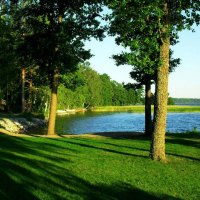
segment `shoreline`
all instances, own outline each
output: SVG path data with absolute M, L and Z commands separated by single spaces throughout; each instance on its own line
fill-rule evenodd
M 121 132 L 123 131 L 115 132 L 96 132 L 92 133 L 74 134 L 65 134 L 61 135 L 57 134 L 53 135 L 35 134 L 23 133 L 16 133 L 10 132 L 4 129 L 0 128 L 0 135 L 5 135 L 13 137 L 18 137 L 45 138 L 87 138 L 91 138 L 98 139 L 105 138 L 122 139 L 126 139 L 143 138 L 147 138 L 151 139 L 151 137 L 147 136 L 146 136 L 144 132 L 127 132 L 129 131 Z M 166 132 L 166 140 L 168 136 L 169 137 L 186 137 L 186 136 L 190 138 L 191 137 L 199 138 L 200 136 L 200 132 L 186 132 L 174 133 L 170 133 Z
M 145 108 L 144 105 L 135 105 L 133 106 L 103 106 L 91 108 L 90 112 L 138 112 L 143 113 L 145 112 Z M 167 112 L 170 113 L 178 112 L 183 113 L 192 112 L 190 113 L 200 112 L 200 106 L 192 106 L 184 105 L 186 106 L 178 105 L 179 106 L 174 105 L 171 105 L 167 106 Z M 154 108 L 152 105 L 151 111 L 152 110 L 153 113 Z
M 34 129 L 45 127 L 47 124 L 47 120 L 45 120 L 33 117 L 29 119 L 28 119 L 24 117 L 11 117 L 4 115 L 6 116 L 0 117 L 0 129 L 1 133 L 4 129 L 4 133 L 11 134 L 16 134 L 27 133 L 29 130 Z
M 37 135 L 45 137 L 47 135 L 43 134 L 34 134 L 34 133 L 43 128 L 47 126 L 47 124 L 48 120 L 46 120 L 40 119 L 34 116 L 28 117 L 23 117 L 16 115 L 11 115 L 3 113 L 1 114 L 0 115 L 0 133 L 10 134 L 18 134 L 20 135 L 26 133 L 25 135 Z M 70 110 L 62 110 L 61 115 L 68 115 L 80 113 L 91 112 L 96 113 L 105 112 L 127 112 L 140 113 L 144 113 L 144 106 L 105 106 L 103 107 L 96 107 L 90 110 L 82 109 L 73 110 L 73 112 L 67 112 Z M 195 113 L 200 112 L 200 106 L 168 106 L 168 113 Z M 76 136 L 78 135 L 72 134 L 70 135 L 63 135 L 60 137 L 67 137 Z M 87 134 L 89 135 L 97 135 L 97 133 L 93 133 L 91 134 Z M 104 133 L 99 133 L 99 135 L 101 135 L 106 134 Z M 105 133 L 107 134 L 112 134 L 114 133 Z M 61 116 L 58 113 L 57 116 Z

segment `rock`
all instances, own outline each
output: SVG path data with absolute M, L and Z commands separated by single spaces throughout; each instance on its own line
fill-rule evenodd
M 27 120 L 26 118 L 19 118 L 15 117 L 17 118 L 0 118 L 0 127 L 10 132 L 15 133 L 24 133 L 28 131 L 28 130 L 32 128 L 36 128 L 45 127 L 47 125 L 47 121 L 45 120 L 40 119 L 36 118 L 32 118 L 31 120 Z

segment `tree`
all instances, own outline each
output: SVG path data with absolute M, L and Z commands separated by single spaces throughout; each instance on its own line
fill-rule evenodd
M 129 51 L 135 52 L 135 55 L 131 57 L 127 55 L 128 58 L 137 62 L 141 62 L 138 57 L 138 55 L 143 57 L 142 62 L 142 66 L 148 66 L 148 71 L 150 71 L 156 66 L 156 102 L 155 104 L 156 108 L 154 128 L 150 153 L 150 157 L 154 160 L 165 160 L 165 140 L 166 118 L 167 109 L 168 89 L 168 80 L 170 47 L 170 43 L 175 43 L 178 39 L 178 32 L 186 28 L 190 29 L 194 23 L 199 24 L 200 18 L 199 12 L 200 10 L 200 2 L 192 1 L 173 1 L 169 0 L 141 1 L 137 0 L 129 1 L 113 1 L 108 1 L 108 6 L 113 10 L 111 22 L 111 32 L 115 35 L 117 35 L 116 40 L 118 44 L 122 43 L 124 47 L 129 47 Z M 160 55 L 155 57 L 152 60 L 152 55 Z
M 14 92 L 15 89 L 18 88 L 18 84 L 15 84 L 15 82 L 18 77 L 18 71 L 16 67 L 15 66 L 16 56 L 13 50 L 13 46 L 12 44 L 14 40 L 12 26 L 12 21 L 8 14 L 9 10 L 8 2 L 6 1 L 1 1 L 0 4 L 0 77 L 5 77 L 1 79 L 0 80 L 0 85 L 2 89 L 2 91 L 6 100 L 6 110 L 9 111 L 11 103 L 16 95 Z
M 107 106 L 112 105 L 112 101 L 113 93 L 111 81 L 110 77 L 106 74 L 105 73 L 101 75 L 100 76 L 102 84 L 102 104 L 103 106 Z
M 152 97 L 151 86 L 153 83 L 156 84 L 156 77 L 157 69 L 156 67 L 148 73 L 148 70 L 145 69 L 149 67 L 150 66 L 142 66 L 140 62 L 138 63 L 139 65 L 138 67 L 137 62 L 133 69 L 132 72 L 130 72 L 132 78 L 137 82 L 136 86 L 140 88 L 143 84 L 145 87 L 145 134 L 148 136 L 152 136 L 153 127 L 154 127 L 152 122 L 155 120 L 153 119 L 152 121 L 151 111 L 151 106 L 153 103 L 154 107 L 154 117 L 156 110 L 155 101 L 152 101 Z M 173 51 L 170 50 L 170 58 L 169 73 L 174 71 L 174 70 L 180 63 L 180 59 L 174 59 L 173 56 Z M 155 55 L 153 55 L 152 54 L 152 58 L 154 56 L 155 58 Z M 157 64 L 159 63 L 155 63 L 155 65 Z M 156 55 L 157 56 L 159 56 L 160 55 Z M 127 57 L 123 58 L 126 59 L 126 58 Z M 142 59 L 143 58 L 139 59 L 142 60 Z M 127 63 L 129 62 L 127 61 L 126 61 Z
M 155 73 L 153 74 L 149 74 L 145 73 L 145 71 L 141 68 L 139 68 L 135 67 L 130 73 L 132 78 L 137 82 L 135 85 L 135 87 L 141 87 L 143 84 L 145 87 L 145 135 L 150 136 L 152 135 L 152 127 L 153 129 L 152 120 L 151 108 L 152 102 L 152 96 L 151 85 L 154 83 L 155 79 Z
M 126 105 L 127 99 L 127 94 L 125 89 L 122 84 L 119 83 L 115 81 L 110 82 L 112 83 L 112 88 L 113 92 L 112 103 L 114 106 L 122 106 Z
M 161 160 L 165 161 L 166 157 L 165 156 L 165 140 L 166 118 L 167 109 L 168 91 L 168 78 L 170 50 L 170 35 L 173 35 L 173 38 L 176 42 L 178 32 L 186 28 L 190 29 L 194 23 L 199 24 L 200 20 L 200 13 L 199 15 L 200 7 L 200 2 L 192 1 L 184 1 L 180 3 L 177 1 L 170 1 L 164 0 L 158 3 L 158 9 L 161 14 L 158 14 L 157 21 L 160 40 L 160 58 L 161 62 L 160 66 L 157 71 L 156 98 L 156 104 L 157 108 L 155 115 L 155 122 L 153 135 L 150 154 L 151 158 L 155 160 Z
M 85 101 L 85 107 L 89 107 L 98 106 L 102 104 L 102 82 L 100 77 L 98 73 L 90 68 L 90 67 L 86 65 L 83 69 L 83 73 L 86 86 L 87 93 Z
M 26 20 L 26 30 L 29 30 L 24 37 L 25 41 L 23 46 L 31 60 L 39 66 L 41 73 L 48 75 L 51 91 L 51 100 L 49 121 L 48 130 L 48 135 L 52 135 L 55 134 L 55 123 L 57 104 L 57 92 L 59 84 L 59 80 L 60 74 L 66 73 L 75 70 L 78 63 L 83 61 L 91 57 L 90 51 L 84 49 L 84 41 L 93 37 L 100 39 L 103 37 L 103 29 L 100 27 L 99 14 L 102 10 L 100 2 L 93 0 L 71 1 L 69 2 L 60 0 L 54 1 L 40 0 L 38 1 L 31 1 L 24 6 L 19 13 L 19 20 Z

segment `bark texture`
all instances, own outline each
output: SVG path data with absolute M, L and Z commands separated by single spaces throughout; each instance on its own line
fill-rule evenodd
M 162 66 L 158 69 L 157 75 L 156 94 L 156 105 L 154 124 L 154 128 L 151 147 L 150 153 L 150 157 L 154 160 L 160 160 L 164 161 L 166 160 L 165 151 L 165 140 L 166 120 L 167 110 L 168 90 L 168 82 L 169 62 L 169 51 L 170 43 L 168 39 L 167 41 L 163 42 L 160 49 L 160 56 L 163 62 Z
M 57 70 L 54 70 L 52 77 L 51 88 L 51 94 L 50 111 L 49 118 L 48 129 L 48 133 L 46 134 L 50 135 L 54 135 L 56 134 L 55 131 L 56 112 L 57 110 L 57 98 L 58 82 L 58 74 Z
M 25 68 L 22 68 L 21 75 L 21 79 L 22 83 L 20 84 L 22 84 L 21 89 L 22 90 L 21 93 L 21 101 L 22 105 L 20 106 L 22 106 L 21 111 L 23 114 L 25 111 Z
M 150 136 L 152 135 L 152 126 L 151 111 L 151 81 L 147 81 L 145 85 L 145 135 Z

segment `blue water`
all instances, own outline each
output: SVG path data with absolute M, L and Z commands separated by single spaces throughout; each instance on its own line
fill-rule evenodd
M 56 132 L 62 134 L 66 134 L 70 133 L 77 134 L 87 133 L 102 132 L 130 131 L 143 132 L 144 130 L 144 114 L 138 113 L 126 113 L 128 112 L 121 113 L 117 113 L 91 113 L 79 114 L 63 116 L 58 116 L 56 126 Z M 172 133 L 179 132 L 183 132 L 190 131 L 194 130 L 194 128 L 200 131 L 200 113 L 169 113 L 167 116 L 167 131 Z

